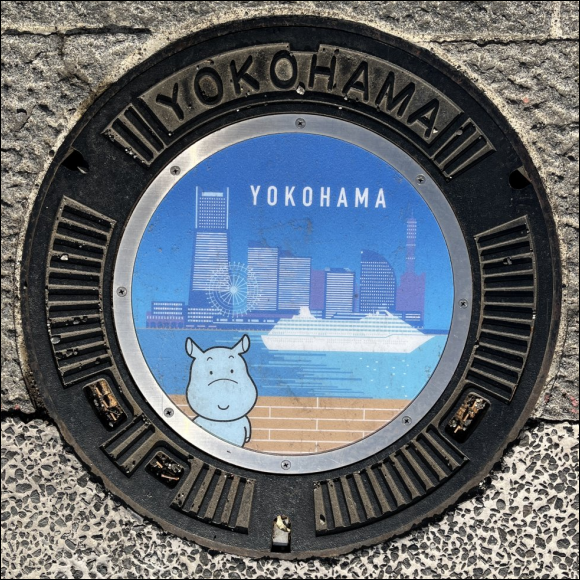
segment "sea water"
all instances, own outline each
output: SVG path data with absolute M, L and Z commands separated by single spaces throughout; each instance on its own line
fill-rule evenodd
M 445 347 L 447 335 L 437 335 L 410 353 L 307 352 L 303 351 L 269 351 L 262 341 L 260 332 L 247 332 L 251 340 L 251 348 L 243 355 L 260 396 L 368 398 L 383 399 L 414 399 L 425 385 L 436 368 Z M 147 363 L 159 385 L 168 395 L 185 394 L 192 360 L 186 355 L 185 346 L 186 337 L 190 337 L 204 350 L 216 346 L 233 346 L 244 334 L 227 331 L 214 331 L 137 329 L 138 338 Z

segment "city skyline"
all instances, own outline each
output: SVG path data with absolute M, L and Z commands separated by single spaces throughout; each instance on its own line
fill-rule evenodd
M 352 313 L 366 314 L 384 310 L 399 314 L 402 318 L 415 326 L 422 326 L 424 317 L 425 274 L 415 274 L 417 221 L 412 214 L 406 221 L 406 270 L 398 285 L 394 269 L 383 255 L 373 250 L 365 249 L 360 251 L 360 274 L 357 281 L 356 271 L 343 267 L 324 267 L 323 283 L 318 282 L 318 289 L 312 286 L 312 256 L 295 256 L 289 251 L 262 241 L 247 241 L 247 270 L 241 270 L 234 280 L 230 258 L 229 209 L 229 188 L 219 191 L 207 191 L 195 186 L 195 227 L 189 298 L 187 303 L 154 299 L 146 318 L 146 327 L 204 327 L 224 317 L 239 317 L 247 314 L 286 315 L 305 307 L 325 318 Z M 255 286 L 254 295 L 250 296 L 250 283 Z M 311 294 L 322 292 L 323 296 Z
M 267 277 L 273 287 L 269 302 L 270 311 L 301 306 L 305 301 L 308 273 L 310 277 L 310 305 L 313 310 L 324 310 L 325 268 L 346 268 L 355 273 L 353 309 L 359 310 L 375 309 L 364 297 L 378 288 L 361 280 L 361 251 L 372 252 L 383 257 L 392 269 L 398 283 L 406 267 L 407 218 L 413 214 L 419 225 L 417 234 L 416 271 L 425 274 L 429 282 L 425 290 L 425 326 L 431 328 L 448 329 L 451 314 L 452 274 L 444 239 L 432 213 L 413 187 L 385 162 L 349 144 L 335 140 L 330 150 L 326 139 L 315 136 L 276 136 L 276 146 L 280 151 L 280 163 L 275 163 L 264 154 L 271 153 L 271 138 L 258 138 L 217 154 L 183 176 L 159 205 L 142 239 L 135 265 L 132 295 L 136 325 L 142 326 L 153 301 L 180 302 L 190 303 L 190 297 L 179 288 L 194 288 L 193 263 L 196 246 L 201 249 L 211 231 L 195 227 L 204 224 L 222 232 L 222 249 L 219 269 L 215 264 L 212 272 L 226 267 L 226 261 L 256 270 L 248 254 L 248 247 L 275 249 L 282 275 L 272 266 L 256 276 L 262 279 L 262 290 Z M 373 207 L 318 207 L 316 202 L 311 208 L 270 206 L 258 196 L 258 205 L 254 205 L 251 185 L 257 183 L 280 183 L 286 174 L 300 174 L 302 185 L 311 184 L 316 193 L 327 182 L 333 200 L 344 185 L 349 193 L 368 188 L 372 193 L 384 187 L 387 210 Z M 196 210 L 196 186 L 203 192 L 228 194 L 227 230 L 221 223 L 199 219 Z M 187 318 L 205 316 L 203 308 L 187 314 Z M 210 306 L 204 300 L 203 289 L 198 285 L 200 306 Z M 217 175 L 235 175 L 233 179 L 215 180 Z M 216 200 L 210 198 L 205 209 L 211 213 L 210 208 Z M 393 294 L 392 285 L 387 294 L 391 303 Z M 316 147 L 323 139 L 327 148 Z M 210 276 L 207 271 L 204 284 L 206 288 Z M 380 308 L 390 306 L 388 302 L 376 305 Z M 333 182 L 328 175 L 340 175 Z M 199 269 L 197 282 L 203 279 Z M 253 311 L 262 310 L 254 304 Z M 340 169 L 335 164 L 341 158 Z M 261 195 L 269 188 L 263 186 Z M 296 183 L 296 178 L 285 182 Z

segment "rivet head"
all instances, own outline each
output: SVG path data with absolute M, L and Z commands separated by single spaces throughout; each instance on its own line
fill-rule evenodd
M 283 460 L 281 463 L 281 468 L 285 470 L 287 470 L 291 468 L 291 462 L 288 460 Z
M 467 308 L 469 304 L 468 300 L 464 299 L 462 299 L 459 301 L 459 305 L 462 309 L 466 309 Z
M 175 176 L 179 175 L 181 172 L 181 170 L 179 166 L 172 166 L 170 169 L 170 173 Z
M 119 297 L 125 297 L 127 294 L 127 290 L 126 288 L 122 286 L 117 288 L 116 292 Z
M 420 174 L 416 177 L 416 180 L 419 185 L 420 184 L 424 183 L 426 179 L 424 175 Z
M 297 118 L 295 124 L 298 128 L 302 128 L 305 127 L 306 123 L 305 119 L 301 118 Z
M 409 425 L 413 422 L 412 421 L 411 417 L 407 416 L 404 416 L 402 419 L 403 424 L 408 425 Z
M 167 417 L 172 417 L 174 414 L 174 410 L 171 408 L 168 408 L 164 409 L 164 415 Z

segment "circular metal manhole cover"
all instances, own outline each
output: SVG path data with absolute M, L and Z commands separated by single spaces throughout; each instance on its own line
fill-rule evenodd
M 531 411 L 549 361 L 559 306 L 557 255 L 545 192 L 525 151 L 500 116 L 475 88 L 430 54 L 390 36 L 344 22 L 314 19 L 273 19 L 241 23 L 194 36 L 159 53 L 111 88 L 86 114 L 56 156 L 39 195 L 29 227 L 23 273 L 25 335 L 37 386 L 66 438 L 111 491 L 167 529 L 211 547 L 248 555 L 295 557 L 336 554 L 390 537 L 442 510 L 482 479 Z

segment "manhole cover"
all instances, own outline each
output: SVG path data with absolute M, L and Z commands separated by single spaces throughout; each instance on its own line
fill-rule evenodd
M 393 37 L 340 21 L 289 18 L 246 22 L 196 35 L 157 54 L 111 88 L 85 115 L 56 156 L 37 200 L 29 229 L 22 280 L 26 339 L 37 388 L 66 438 L 112 492 L 168 530 L 211 547 L 246 555 L 290 557 L 333 555 L 388 538 L 441 511 L 483 478 L 530 413 L 549 364 L 559 306 L 557 255 L 545 192 L 523 147 L 492 106 L 472 85 L 430 54 Z

